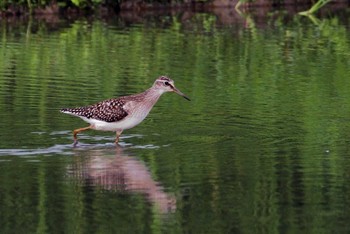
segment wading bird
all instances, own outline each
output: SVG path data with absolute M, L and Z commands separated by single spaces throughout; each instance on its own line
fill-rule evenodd
M 77 144 L 77 134 L 83 131 L 91 129 L 105 131 L 116 131 L 116 138 L 115 142 L 117 145 L 120 136 L 124 130 L 132 128 L 142 122 L 149 113 L 158 100 L 161 95 L 166 92 L 174 92 L 188 100 L 190 100 L 188 97 L 175 87 L 173 80 L 165 76 L 162 76 L 156 79 L 152 87 L 143 92 L 138 94 L 105 100 L 89 106 L 73 108 L 62 108 L 60 112 L 79 117 L 91 125 L 87 127 L 75 129 L 73 132 L 74 144 Z

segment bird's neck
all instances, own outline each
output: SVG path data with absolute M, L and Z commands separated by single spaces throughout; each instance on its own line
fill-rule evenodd
M 157 89 L 156 89 L 152 87 L 151 88 L 145 91 L 144 92 L 133 96 L 134 105 L 131 109 L 130 111 L 131 115 L 136 116 L 138 116 L 138 121 L 142 121 L 148 114 L 156 103 L 163 92 L 161 92 Z
M 153 85 L 152 87 L 145 91 L 144 94 L 144 99 L 148 101 L 148 102 L 152 104 L 152 106 L 157 102 L 160 97 L 164 92 L 163 90 L 160 90 L 156 88 Z
M 142 93 L 135 95 L 134 96 L 134 100 L 138 102 L 142 103 L 142 106 L 147 109 L 148 108 L 150 109 L 155 105 L 159 98 L 159 97 L 165 92 L 154 87 L 151 87 Z

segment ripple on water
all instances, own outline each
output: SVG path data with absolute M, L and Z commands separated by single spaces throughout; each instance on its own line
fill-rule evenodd
M 49 155 L 54 154 L 71 155 L 72 153 L 66 150 L 73 147 L 72 146 L 71 144 L 67 145 L 55 145 L 47 148 L 31 149 L 0 149 L 0 156 L 21 156 L 40 155 Z
M 94 135 L 96 136 L 84 135 L 82 134 L 79 138 L 84 142 L 80 141 L 74 147 L 73 143 L 67 144 L 57 144 L 44 148 L 18 148 L 4 149 L 0 149 L 0 156 L 23 156 L 28 157 L 38 155 L 73 155 L 72 149 L 79 150 L 93 149 L 108 148 L 112 148 L 116 147 L 114 142 L 114 138 L 109 136 L 102 136 Z M 160 146 L 152 144 L 134 144 L 121 141 L 118 146 L 134 149 L 157 149 L 161 147 L 168 147 L 169 145 Z M 128 135 L 123 135 L 120 139 L 142 138 L 144 136 L 140 134 L 132 134 Z M 57 131 L 49 134 L 52 135 L 65 135 L 70 136 L 71 132 L 69 131 Z M 44 132 L 32 132 L 35 134 L 40 134 L 38 135 L 47 134 Z M 83 141 L 92 141 L 92 143 Z

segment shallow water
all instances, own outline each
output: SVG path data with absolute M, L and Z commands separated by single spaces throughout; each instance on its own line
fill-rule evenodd
M 132 22 L 118 18 L 107 21 L 82 19 L 70 22 L 62 19 L 53 25 L 35 21 L 1 25 L 0 75 L 0 233 L 234 233 L 349 233 L 350 177 L 349 137 L 350 127 L 350 48 L 348 19 L 336 15 L 319 19 L 318 23 L 298 16 L 267 16 L 263 21 L 247 16 L 234 23 L 226 23 L 209 13 L 197 13 L 186 19 L 180 16 L 163 15 Z M 191 103 L 176 94 L 164 94 L 145 121 L 136 127 L 123 133 L 119 147 L 113 145 L 115 134 L 110 132 L 87 131 L 80 134 L 78 147 L 73 146 L 72 129 L 87 126 L 81 119 L 59 113 L 59 108 L 88 105 L 104 99 L 141 92 L 149 87 L 159 75 L 168 75 L 174 79 L 177 87 L 191 98 Z

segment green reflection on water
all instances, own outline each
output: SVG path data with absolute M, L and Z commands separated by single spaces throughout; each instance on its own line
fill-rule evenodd
M 347 232 L 350 228 L 347 222 L 350 215 L 346 208 L 349 204 L 349 162 L 348 158 L 350 94 L 349 29 L 337 17 L 321 20 L 321 24 L 314 25 L 306 19 L 297 17 L 285 23 L 278 19 L 260 27 L 249 18 L 249 25 L 218 25 L 214 17 L 208 14 L 198 14 L 187 23 L 175 17 L 163 17 L 162 25 L 147 23 L 126 27 L 112 23 L 78 21 L 52 31 L 42 29 L 34 33 L 3 27 L 0 66 L 1 161 L 0 166 L 0 233 L 51 232 L 62 230 L 70 233 L 107 232 L 145 233 L 149 232 L 200 233 L 262 233 L 291 232 L 319 233 L 332 231 Z M 140 92 L 149 87 L 160 74 L 170 75 L 175 81 L 177 87 L 190 96 L 193 101 L 189 103 L 176 95 L 165 94 L 144 123 L 126 132 L 122 141 L 128 154 L 121 157 L 132 157 L 144 164 L 153 184 L 158 184 L 168 194 L 176 196 L 176 210 L 165 218 L 157 210 L 157 202 L 151 199 L 149 193 L 135 191 L 128 193 L 119 188 L 110 189 L 91 181 L 91 177 L 71 176 L 84 174 L 85 164 L 97 148 L 109 148 L 99 157 L 107 159 L 115 156 L 110 144 L 114 137 L 113 133 L 89 132 L 82 135 L 83 151 L 75 151 L 71 146 L 71 130 L 85 125 L 81 120 L 60 114 L 59 108 L 90 104 L 111 97 Z

